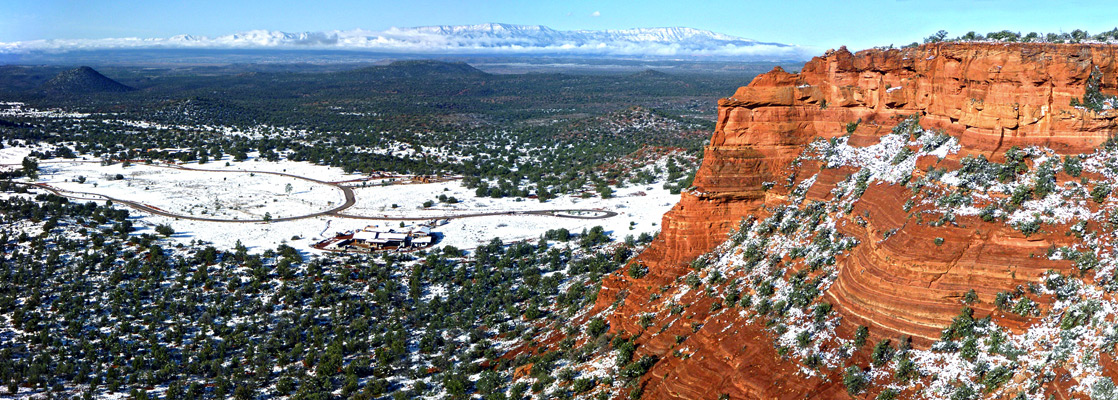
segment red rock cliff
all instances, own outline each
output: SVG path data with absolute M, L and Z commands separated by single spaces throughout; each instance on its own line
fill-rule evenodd
M 759 76 L 728 99 L 719 100 L 718 124 L 694 182 L 694 190 L 684 193 L 679 204 L 663 217 L 662 233 L 638 261 L 649 268 L 649 275 L 637 280 L 618 274 L 606 278 L 596 309 L 603 310 L 616 305 L 609 319 L 613 332 L 643 332 L 637 321 L 639 314 L 660 311 L 666 304 L 655 294 L 688 272 L 687 263 L 725 241 L 727 231 L 745 216 L 766 214 L 765 206 L 779 203 L 788 193 L 782 184 L 795 169 L 790 163 L 816 138 L 844 135 L 847 122 L 863 121 L 851 141 L 870 143 L 889 131 L 903 116 L 920 115 L 924 128 L 942 129 L 959 139 L 963 154 L 981 154 L 996 160 L 1011 146 L 1043 145 L 1066 154 L 1087 152 L 1104 142 L 1115 127 L 1114 113 L 1098 113 L 1070 106 L 1072 99 L 1083 96 L 1091 73 L 1100 75 L 1102 92 L 1111 94 L 1118 85 L 1118 45 L 944 43 L 906 49 L 868 50 L 852 54 L 844 48 L 810 60 L 797 75 L 778 69 Z M 975 218 L 961 220 L 960 227 L 938 228 L 907 223 L 900 209 L 908 195 L 901 187 L 871 187 L 854 213 L 869 212 L 865 228 L 845 228 L 843 232 L 864 242 L 839 263 L 839 278 L 824 296 L 835 304 L 847 322 L 868 325 L 884 338 L 906 333 L 927 344 L 958 313 L 960 294 L 973 287 L 982 298 L 1033 280 L 1048 269 L 1066 269 L 1066 264 L 1033 258 L 1065 235 L 1026 238 L 1009 228 L 987 224 Z M 678 324 L 641 337 L 642 351 L 666 358 L 646 378 L 646 395 L 655 398 L 713 398 L 711 393 L 728 393 L 734 398 L 801 398 L 805 396 L 845 397 L 840 383 L 790 376 L 788 362 L 778 357 L 759 329 L 722 316 L 707 319 L 707 300 L 695 297 L 690 325 Z M 679 335 L 689 335 L 688 348 L 695 353 L 690 358 L 665 357 Z M 900 227 L 896 239 L 876 244 L 882 231 Z M 841 180 L 837 174 L 821 174 L 817 186 Z M 948 238 L 942 248 L 931 245 L 933 236 Z M 808 196 L 825 197 L 827 190 L 815 190 Z M 979 312 L 991 312 L 990 304 L 978 304 Z

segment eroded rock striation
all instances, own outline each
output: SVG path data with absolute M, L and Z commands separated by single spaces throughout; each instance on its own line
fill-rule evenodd
M 945 43 L 903 49 L 876 49 L 852 53 L 843 48 L 812 59 L 797 75 L 775 68 L 719 102 L 718 123 L 691 190 L 685 191 L 679 204 L 663 217 L 661 236 L 636 261 L 649 272 L 639 277 L 617 274 L 605 279 L 595 310 L 607 314 L 612 332 L 637 335 L 643 352 L 662 358 L 642 381 L 645 398 L 791 398 L 846 396 L 840 371 L 798 375 L 798 362 L 779 352 L 761 318 L 746 318 L 744 313 L 722 311 L 724 298 L 684 288 L 694 260 L 722 244 L 743 219 L 764 219 L 793 196 L 804 202 L 833 200 L 834 188 L 857 171 L 824 166 L 801 155 L 817 140 L 843 137 L 851 147 L 876 145 L 899 124 L 917 119 L 923 129 L 945 133 L 958 142 L 956 151 L 917 157 L 912 180 L 939 170 L 954 171 L 977 156 L 995 162 L 1005 161 L 1007 150 L 1037 146 L 1065 156 L 1093 152 L 1115 131 L 1117 112 L 1075 106 L 1094 83 L 1104 96 L 1118 88 L 1118 46 L 1058 44 Z M 1076 219 L 1063 219 L 1038 232 L 1027 232 L 1011 223 L 964 212 L 936 222 L 918 211 L 937 207 L 919 202 L 911 184 L 891 183 L 869 185 L 850 209 L 843 211 L 834 229 L 860 243 L 834 260 L 837 275 L 820 296 L 843 317 L 836 334 L 849 338 L 858 325 L 870 327 L 870 339 L 910 337 L 916 347 L 929 347 L 960 312 L 960 299 L 972 289 L 980 300 L 971 305 L 976 318 L 988 315 L 1012 332 L 1022 332 L 1033 318 L 1000 312 L 994 300 L 1001 293 L 1036 282 L 1052 271 L 1067 272 L 1073 268 L 1070 262 L 1046 256 L 1056 247 L 1073 244 L 1077 239 L 1065 233 Z M 684 316 L 666 324 L 648 323 L 670 315 Z M 1051 297 L 1039 296 L 1040 310 L 1052 303 Z M 1074 180 L 1059 170 L 1058 181 Z M 799 184 L 806 188 L 806 193 L 794 193 Z M 1042 157 L 1027 163 L 1038 166 Z

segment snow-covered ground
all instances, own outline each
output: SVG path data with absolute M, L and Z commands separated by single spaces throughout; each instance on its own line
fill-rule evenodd
M 121 164 L 103 166 L 99 163 L 81 162 L 45 163 L 40 166 L 40 182 L 68 191 L 93 193 L 142 203 L 171 213 L 210 218 L 235 219 L 262 219 L 266 214 L 274 218 L 311 214 L 329 209 L 344 202 L 343 192 L 337 188 L 296 178 L 269 174 L 233 171 L 226 172 L 195 171 L 152 165 L 135 164 L 125 167 Z
M 345 201 L 342 192 L 330 186 L 287 177 L 242 171 L 268 171 L 285 173 L 326 181 L 344 181 L 358 179 L 361 175 L 343 173 L 342 169 L 301 162 L 282 161 L 276 162 L 259 161 L 229 162 L 222 160 L 203 164 L 189 163 L 186 167 L 227 170 L 231 172 L 204 172 L 138 164 L 129 166 L 43 160 L 40 164 L 40 182 L 65 190 L 100 194 L 153 206 L 170 212 L 201 217 L 233 219 L 261 219 L 267 212 L 274 218 L 307 214 L 327 210 Z M 450 245 L 465 249 L 476 247 L 498 237 L 507 242 L 538 237 L 550 229 L 566 228 L 574 233 L 599 225 L 619 238 L 657 232 L 662 215 L 678 202 L 679 197 L 662 188 L 663 182 L 616 189 L 612 198 L 564 196 L 542 203 L 535 199 L 479 198 L 459 181 L 424 184 L 399 184 L 383 186 L 374 181 L 368 186 L 355 188 L 357 203 L 342 213 L 350 215 L 425 218 L 462 214 L 569 209 L 605 210 L 617 212 L 618 216 L 602 219 L 578 219 L 544 215 L 501 215 L 455 219 L 433 231 L 442 237 L 437 246 Z M 290 221 L 265 223 L 231 223 L 184 220 L 131 210 L 138 233 L 154 233 L 155 225 L 168 224 L 176 231 L 171 240 L 185 244 L 198 239 L 226 249 L 240 242 L 252 251 L 261 251 L 286 243 L 300 249 L 314 252 L 308 246 L 319 239 L 333 236 L 336 232 L 356 229 L 375 224 L 399 225 L 399 221 L 356 219 L 330 215 Z M 456 198 L 460 203 L 450 204 L 438 202 L 439 195 Z M 24 155 L 12 149 L 7 157 L 19 162 Z M 429 199 L 436 205 L 425 209 L 421 205 Z M 290 194 L 286 189 L 287 184 L 293 185 Z M 120 173 L 125 179 L 114 179 Z
M 31 153 L 32 149 L 27 147 L 5 147 L 0 150 L 0 171 L 5 171 L 19 168 L 19 165 L 23 160 L 27 156 Z
M 680 195 L 671 195 L 661 182 L 615 189 L 613 198 L 562 196 L 543 203 L 532 199 L 474 197 L 474 190 L 464 187 L 459 180 L 439 183 L 360 187 L 355 189 L 357 203 L 343 213 L 353 215 L 418 218 L 493 212 L 506 212 L 572 209 L 598 209 L 618 212 L 616 217 L 601 219 L 579 219 L 530 215 L 506 215 L 475 217 L 451 220 L 449 224 L 435 229 L 445 237 L 439 245 L 451 245 L 462 248 L 473 248 L 498 236 L 506 241 L 534 238 L 551 229 L 565 228 L 577 234 L 583 229 L 599 225 L 619 237 L 657 232 L 662 215 L 678 202 Z M 346 220 L 337 220 L 339 228 L 353 229 L 368 225 L 372 221 Z M 438 202 L 439 195 L 456 198 L 459 203 L 451 204 Z M 435 204 L 428 208 L 421 207 L 428 199 Z
M 251 251 L 255 253 L 270 249 L 274 249 L 280 244 L 287 244 L 301 250 L 312 252 L 317 252 L 308 246 L 314 243 L 314 238 L 321 238 L 323 233 L 332 236 L 338 226 L 338 219 L 333 217 L 316 217 L 284 222 L 258 223 L 219 223 L 177 219 L 143 213 L 131 209 L 131 215 L 137 217 L 134 223 L 137 229 L 136 234 L 148 233 L 155 234 L 154 227 L 160 224 L 170 225 L 176 232 L 170 239 L 175 242 L 186 244 L 196 240 L 212 243 L 219 248 L 232 248 L 239 241 Z
M 185 164 L 187 167 L 199 169 L 208 169 L 238 171 L 263 171 L 290 174 L 322 181 L 333 182 L 362 178 L 361 174 L 347 174 L 341 168 L 325 166 L 304 162 L 281 161 L 271 162 L 254 158 L 244 161 L 233 161 L 227 156 L 222 159 L 204 164 L 193 163 Z M 259 153 L 251 152 L 249 157 L 254 157 Z

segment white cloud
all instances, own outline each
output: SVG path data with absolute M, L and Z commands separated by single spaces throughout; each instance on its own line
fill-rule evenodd
M 600 11 L 595 11 L 589 15 L 592 17 L 600 17 L 601 15 Z
M 805 59 L 808 54 L 804 48 L 776 43 L 769 43 L 690 28 L 642 28 L 622 30 L 598 31 L 585 30 L 561 31 L 538 25 L 483 24 L 464 26 L 434 26 L 410 28 L 392 28 L 382 31 L 356 30 L 291 33 L 276 31 L 255 30 L 215 37 L 180 35 L 168 38 L 122 38 L 65 40 L 57 39 L 0 43 L 0 54 L 16 54 L 34 52 L 62 52 L 74 50 L 136 49 L 323 49 L 376 51 L 380 52 L 448 54 L 463 53 L 512 54 L 549 54 L 587 56 L 718 57 L 734 58 Z

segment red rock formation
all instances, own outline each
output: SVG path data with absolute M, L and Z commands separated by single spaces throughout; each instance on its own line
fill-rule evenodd
M 1087 152 L 1104 142 L 1115 127 L 1115 112 L 1100 113 L 1070 106 L 1072 99 L 1083 96 L 1091 73 L 1100 74 L 1103 93 L 1113 93 L 1118 84 L 1118 45 L 943 43 L 906 49 L 868 50 L 852 54 L 844 48 L 810 60 L 797 75 L 778 69 L 759 76 L 728 99 L 719 100 L 718 124 L 690 192 L 663 219 L 661 235 L 639 259 L 651 272 L 639 281 L 616 273 L 605 280 L 596 309 L 617 305 L 609 318 L 613 332 L 644 332 L 637 322 L 639 314 L 663 310 L 665 302 L 654 294 L 688 272 L 687 263 L 725 241 L 727 231 L 746 215 L 765 216 L 765 206 L 782 202 L 787 192 L 783 184 L 794 169 L 791 163 L 811 140 L 845 134 L 847 122 L 863 121 L 851 143 L 872 144 L 905 116 L 919 114 L 924 128 L 942 129 L 960 139 L 964 154 L 981 153 L 997 161 L 1010 146 L 1043 145 L 1066 154 Z M 974 288 L 982 301 L 976 307 L 980 315 L 991 313 L 994 294 L 1034 280 L 1047 269 L 1067 269 L 1067 264 L 1039 257 L 1050 245 L 1069 241 L 1062 233 L 1027 238 L 1004 225 L 983 223 L 979 218 L 959 218 L 957 227 L 933 227 L 913 221 L 900 208 L 910 195 L 903 187 L 876 185 L 866 192 L 853 214 L 870 213 L 865 227 L 849 224 L 841 230 L 863 242 L 839 263 L 839 278 L 825 295 L 841 311 L 846 323 L 870 325 L 875 337 L 914 336 L 918 344 L 931 342 L 959 311 L 959 295 Z M 830 381 L 801 378 L 785 372 L 792 361 L 781 360 L 757 328 L 723 315 L 707 320 L 709 300 L 693 295 L 689 324 L 679 323 L 641 336 L 642 351 L 663 356 L 675 347 L 675 336 L 689 336 L 687 346 L 695 355 L 685 359 L 667 357 L 646 376 L 646 395 L 655 398 L 714 398 L 720 392 L 746 398 L 800 398 L 813 395 L 840 396 L 833 383 L 842 379 L 833 374 Z M 821 175 L 808 197 L 828 197 L 829 186 L 843 177 Z M 799 166 L 801 179 L 820 170 L 814 165 Z M 898 229 L 896 237 L 881 242 L 882 231 Z M 932 243 L 938 236 L 946 239 L 941 247 Z M 777 184 L 766 191 L 766 181 Z

